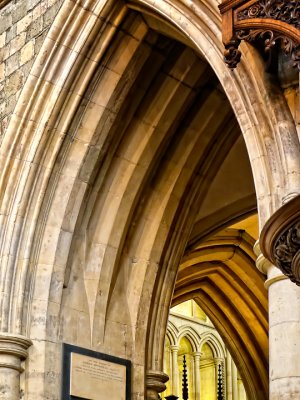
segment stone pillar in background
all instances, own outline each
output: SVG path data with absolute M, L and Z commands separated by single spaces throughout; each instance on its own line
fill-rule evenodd
M 195 352 L 191 355 L 193 355 L 194 363 L 194 378 L 195 396 L 195 400 L 199 400 L 200 399 L 201 385 L 200 366 L 200 364 L 201 352 Z
M 232 389 L 232 359 L 230 354 L 228 350 L 226 348 L 226 392 L 227 396 L 226 399 L 229 400 L 233 400 L 232 394 L 233 396 Z
M 1 400 L 20 400 L 20 374 L 23 370 L 21 366 L 21 361 L 27 358 L 27 350 L 32 343 L 29 339 L 20 335 L 15 335 L 7 333 L 0 333 L 0 396 Z
M 293 283 L 283 275 L 277 268 L 274 267 L 269 270 L 267 284 L 269 295 L 269 348 L 270 382 L 270 400 L 295 400 L 300 398 L 300 344 L 300 288 Z
M 172 363 L 171 367 L 172 375 L 171 390 L 173 395 L 178 396 L 179 396 L 179 378 L 178 359 L 178 354 L 179 346 L 175 345 L 170 345 Z
M 270 379 L 269 400 L 295 400 L 300 398 L 300 328 L 300 288 L 292 282 L 276 267 L 260 253 L 259 245 L 256 243 L 255 248 L 255 252 L 258 257 L 256 263 L 259 270 L 268 276 L 265 285 L 268 290 L 269 304 L 269 369 Z
M 157 400 L 158 398 L 159 393 L 160 393 L 166 390 L 166 386 L 165 384 L 168 380 L 169 379 L 168 375 L 163 372 L 159 371 L 155 371 L 151 370 L 146 372 L 146 399 L 149 400 Z
M 232 359 L 231 358 L 231 362 L 232 380 L 232 399 L 234 400 L 238 400 L 238 390 L 237 373 L 237 369 Z
M 247 400 L 247 398 L 243 383 L 242 379 L 238 371 L 238 400 Z

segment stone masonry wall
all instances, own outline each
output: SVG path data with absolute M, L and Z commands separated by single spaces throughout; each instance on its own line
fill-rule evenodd
M 10 116 L 14 109 L 19 95 L 28 75 L 36 56 L 40 49 L 49 28 L 60 7 L 62 0 L 13 0 L 0 9 L 0 143 L 9 121 Z

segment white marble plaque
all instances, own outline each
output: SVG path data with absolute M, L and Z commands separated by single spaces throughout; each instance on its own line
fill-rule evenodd
M 70 395 L 79 397 L 79 398 L 91 400 L 126 400 L 126 366 L 72 352 L 71 355 L 71 368 L 70 391 Z

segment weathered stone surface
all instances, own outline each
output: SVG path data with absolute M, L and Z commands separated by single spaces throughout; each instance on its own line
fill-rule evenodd
M 24 83 L 30 71 L 30 68 L 42 45 L 49 27 L 58 11 L 61 1 L 54 0 L 50 2 L 37 0 L 22 0 L 17 2 L 13 1 L 9 2 L 0 12 L 0 74 L 2 81 L 7 78 L 19 68 L 21 68 L 24 76 Z M 14 109 L 13 98 L 8 101 L 2 102 L 1 108 L 4 115 L 8 114 Z M 18 96 L 14 96 L 16 101 Z M 3 108 L 7 108 L 5 112 Z M 45 17 L 43 15 L 47 13 Z M 4 63 L 3 67 L 1 63 Z
M 10 55 L 12 55 L 22 48 L 24 46 L 26 39 L 26 32 L 22 32 L 21 34 L 17 36 L 12 40 L 11 39 L 10 46 Z
M 24 83 L 23 77 L 24 78 L 23 74 L 21 70 L 18 70 L 11 74 L 9 78 L 6 82 L 4 90 L 6 97 L 9 97 L 14 94 L 19 90 L 21 89 Z
M 167 317 L 172 298 L 178 266 L 200 246 L 202 240 L 234 219 L 255 211 L 256 197 L 261 227 L 287 197 L 300 189 L 299 141 L 295 124 L 278 83 L 265 73 L 264 66 L 252 48 L 244 47 L 243 65 L 233 73 L 227 70 L 222 61 L 221 33 L 214 0 L 203 2 L 183 0 L 166 1 L 144 0 L 143 6 L 151 5 L 151 15 L 127 8 L 128 1 L 52 1 L 20 0 L 8 3 L 1 11 L 0 114 L 1 140 L 0 155 L 0 241 L 1 257 L 0 292 L 0 330 L 24 333 L 34 339 L 22 381 L 25 399 L 59 399 L 61 370 L 60 343 L 64 341 L 131 359 L 133 364 L 132 400 L 145 398 L 145 370 L 150 377 L 149 394 L 153 399 L 164 386 L 151 379 L 162 377 L 163 347 Z M 217 299 L 224 307 L 220 319 L 230 308 L 235 314 L 235 324 L 222 333 L 237 346 L 235 355 L 249 381 L 247 386 L 252 400 L 266 400 L 269 380 L 258 381 L 266 375 L 267 362 L 260 361 L 267 350 L 266 340 L 262 346 L 258 338 L 267 337 L 268 327 L 262 315 L 266 307 L 261 274 L 253 273 L 254 256 L 240 253 L 237 238 L 233 248 L 221 261 L 204 259 L 204 269 L 211 269 L 214 280 L 205 275 L 203 289 L 208 297 Z M 248 206 L 243 185 L 233 185 L 235 174 L 242 180 L 248 177 L 254 201 Z M 206 231 L 199 229 L 194 237 L 194 227 L 201 217 L 213 222 Z M 13 379 L 13 400 L 18 400 L 18 370 Z M 271 365 L 279 378 L 282 373 L 275 358 Z M 244 165 L 250 161 L 256 188 Z M 240 264 L 249 259 L 245 270 L 236 268 L 235 258 Z M 255 335 L 249 326 L 260 327 L 264 335 Z M 235 146 L 239 136 L 245 148 L 239 152 Z M 298 324 L 285 331 L 297 336 Z M 169 24 L 155 17 L 156 13 L 170 20 Z M 294 337 L 286 346 L 290 357 Z M 235 163 L 229 163 L 231 150 L 235 155 Z M 232 279 L 230 267 L 240 272 Z M 229 292 L 225 302 L 222 287 Z M 283 316 L 282 321 L 290 325 L 291 320 Z M 273 290 L 274 299 L 282 291 Z M 187 296 L 183 283 L 181 296 Z M 240 356 L 239 345 L 247 356 Z M 251 249 L 251 237 L 245 246 Z M 247 293 L 242 299 L 240 287 Z M 250 322 L 245 328 L 241 320 Z
M 20 60 L 20 66 L 21 66 L 29 61 L 33 58 L 34 54 L 34 43 L 31 41 L 30 41 L 21 49 Z

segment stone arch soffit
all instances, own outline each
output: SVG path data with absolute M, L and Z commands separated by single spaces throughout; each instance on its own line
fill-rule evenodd
M 39 248 L 43 247 L 43 230 L 46 235 L 51 236 L 52 244 L 52 259 L 47 258 L 47 262 L 54 262 L 56 257 L 54 249 L 58 250 L 62 242 L 65 249 L 69 246 L 76 218 L 65 223 L 57 222 L 56 227 L 47 225 L 47 214 L 55 204 L 54 188 L 64 187 L 59 200 L 63 204 L 68 203 L 68 199 L 73 197 L 70 193 L 79 194 L 76 204 L 72 204 L 73 216 L 79 213 L 84 192 L 88 183 L 85 179 L 82 186 L 75 183 L 75 179 L 79 173 L 86 157 L 91 157 L 89 145 L 92 141 L 95 126 L 85 130 L 85 137 L 79 136 L 79 143 L 72 133 L 72 121 L 76 120 L 76 115 L 82 101 L 82 97 L 92 79 L 100 61 L 108 47 L 111 39 L 127 11 L 125 4 L 121 1 L 91 2 L 92 13 L 82 8 L 79 3 L 65 2 L 54 22 L 37 58 L 21 95 L 2 144 L 2 154 L 6 155 L 2 178 L 3 185 L 12 182 L 6 195 L 9 199 L 7 208 L 11 210 L 12 215 L 21 214 L 20 218 L 24 218 L 29 209 L 33 217 L 27 229 L 32 233 L 24 238 L 27 248 L 32 247 L 32 251 L 38 258 Z M 33 234 L 37 216 L 43 214 L 43 228 L 39 227 L 38 240 L 34 243 Z M 20 229 L 16 232 L 8 232 L 6 240 L 13 240 L 13 235 L 20 235 L 14 241 L 21 240 Z M 16 155 L 21 161 L 11 173 L 11 161 Z M 74 144 L 79 148 L 80 157 L 76 156 L 76 161 L 72 163 Z M 67 208 L 62 207 L 57 217 L 62 221 Z M 66 191 L 61 178 L 65 175 L 69 187 Z M 10 322 L 19 324 L 17 315 Z M 102 104 L 96 104 L 95 108 L 100 112 Z M 66 225 L 66 229 L 60 232 L 61 225 Z M 7 318 L 4 318 L 4 325 L 8 325 Z M 7 309 L 7 303 L 3 308 L 3 314 Z M 31 264 L 38 261 L 30 259 Z M 24 206 L 20 212 L 20 203 Z M 63 161 L 57 165 L 57 160 Z M 65 260 L 57 261 L 63 264 Z M 87 171 L 88 175 L 93 171 Z
M 225 359 L 226 355 L 226 351 L 224 346 L 220 341 L 213 333 L 209 332 L 208 333 L 204 333 L 201 338 L 200 345 L 200 352 L 201 352 L 202 347 L 205 343 L 209 345 L 212 348 L 214 357 L 216 358 L 220 358 Z
M 264 73 L 264 67 L 257 53 L 249 46 L 242 44 L 241 51 L 245 59 L 242 66 L 235 76 L 224 67 L 221 36 L 221 22 L 216 3 L 212 0 L 205 4 L 195 1 L 191 10 L 189 0 L 184 0 L 156 2 L 152 0 L 133 0 L 128 3 L 140 9 L 147 8 L 172 24 L 185 36 L 191 41 L 215 72 L 230 102 L 243 134 L 247 148 L 253 173 L 256 192 L 259 217 L 261 227 L 272 214 L 285 202 L 299 194 L 300 170 L 300 161 L 298 156 L 300 147 L 295 125 L 288 107 L 279 88 Z M 292 132 L 292 143 L 286 146 L 285 139 L 288 132 Z M 286 172 L 286 178 L 281 177 L 283 159 Z M 274 143 L 267 149 L 269 141 Z M 267 136 L 261 137 L 263 131 Z M 284 156 L 291 153 L 291 157 Z
M 189 341 L 192 347 L 193 352 L 195 352 L 199 351 L 200 337 L 200 336 L 194 328 L 188 325 L 184 325 L 179 328 L 179 329 L 177 341 L 178 345 L 182 338 L 187 338 Z
M 166 1 L 157 3 L 149 0 L 131 2 L 130 4 L 146 7 L 159 14 L 172 23 L 191 40 L 212 66 L 223 86 L 237 116 L 247 144 L 256 183 L 257 196 L 259 200 L 268 196 L 267 207 L 259 205 L 262 224 L 281 203 L 280 195 L 273 189 L 284 177 L 294 176 L 293 182 L 280 183 L 281 188 L 285 186 L 284 197 L 298 190 L 298 145 L 294 143 L 294 152 L 284 165 L 286 171 L 279 177 L 277 172 L 269 170 L 268 157 L 258 131 L 265 127 L 270 134 L 270 139 L 279 133 L 270 131 L 271 127 L 281 130 L 279 137 L 274 142 L 280 142 L 286 129 L 294 140 L 295 129 L 287 111 L 282 102 L 278 104 L 277 97 L 269 99 L 267 104 L 258 112 L 252 108 L 248 109 L 251 104 L 257 106 L 264 103 L 255 89 L 250 93 L 258 98 L 247 98 L 251 91 L 244 92 L 245 82 L 249 87 L 259 88 L 262 94 L 268 85 L 260 75 L 250 50 L 246 50 L 245 62 L 235 75 L 230 74 L 224 67 L 221 57 L 220 19 L 213 1 L 204 11 L 195 2 L 193 9 L 189 9 L 189 3 L 185 0 L 174 2 Z M 90 9 L 94 10 L 90 16 L 80 5 L 66 2 L 56 18 L 43 46 L 20 98 L 6 137 L 11 142 L 10 132 L 13 132 L 15 145 L 20 141 L 25 124 L 30 129 L 39 124 L 39 135 L 45 130 L 45 121 L 56 120 L 68 95 L 71 100 L 70 105 L 63 108 L 71 116 L 79 99 L 75 92 L 71 95 L 65 90 L 67 81 L 73 82 L 80 69 L 86 81 L 93 73 L 95 63 L 87 64 L 84 73 L 79 59 L 84 58 L 85 48 L 95 41 L 98 29 L 106 30 L 97 23 L 97 15 L 107 16 L 117 3 L 110 1 L 102 2 L 90 1 Z M 116 25 L 125 11 L 125 4 L 120 1 L 122 5 L 116 13 Z M 269 158 L 273 165 L 276 165 L 277 150 L 273 149 Z M 281 154 L 289 154 L 292 149 L 286 149 L 278 143 Z M 43 117 L 42 119 L 33 114 L 33 109 L 38 110 Z M 254 114 L 261 117 L 262 125 L 257 124 Z M 272 174 L 277 184 L 272 187 Z M 64 65 L 60 62 L 63 56 L 67 61 Z M 247 97 L 243 105 L 239 97 Z M 49 112 L 41 112 L 46 105 Z M 58 82 L 54 91 L 51 86 Z M 82 29 L 83 19 L 87 21 Z M 12 154 L 14 146 L 9 146 Z M 84 81 L 79 86 L 83 89 Z M 277 109 L 284 110 L 278 114 Z M 250 143 L 256 137 L 255 143 Z M 252 67 L 251 73 L 247 68 Z M 277 121 L 276 113 L 280 117 Z M 282 162 L 278 163 L 282 169 Z M 257 183 L 263 180 L 262 184 Z

